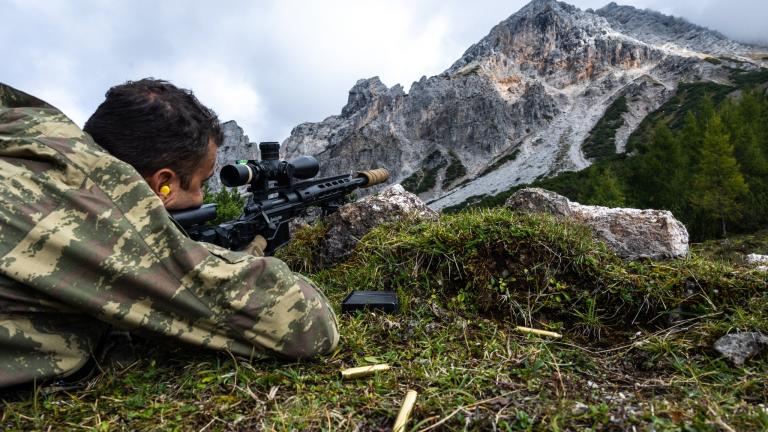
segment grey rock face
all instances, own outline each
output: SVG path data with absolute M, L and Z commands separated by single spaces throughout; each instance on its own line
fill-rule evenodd
M 389 168 L 394 182 L 402 182 L 437 209 L 456 204 L 473 195 L 497 193 L 517 184 L 565 171 L 582 169 L 590 164 L 581 151 L 583 141 L 614 100 L 623 95 L 628 96 L 628 112 L 624 114 L 624 124 L 616 133 L 617 152 L 623 152 L 627 139 L 645 117 L 673 96 L 679 81 L 728 80 L 728 70 L 704 61 L 705 54 L 738 48 L 740 53 L 752 48 L 727 40 L 721 35 L 672 17 L 613 4 L 597 11 L 587 11 L 553 0 L 535 0 L 493 28 L 486 37 L 472 46 L 445 72 L 413 83 L 407 95 L 399 85 L 388 88 L 376 77 L 359 81 L 350 89 L 348 101 L 339 114 L 318 123 L 307 123 L 297 126 L 283 144 L 287 159 L 303 154 L 316 155 L 326 175 L 377 167 Z M 762 57 L 739 57 L 745 67 L 756 67 Z
M 329 227 L 322 241 L 321 251 L 317 257 L 315 264 L 316 268 L 326 268 L 341 262 L 349 256 L 357 243 L 369 231 L 382 224 L 408 218 L 416 220 L 436 220 L 438 216 L 435 212 L 427 207 L 419 198 L 403 189 L 401 185 L 397 184 L 385 189 L 379 194 L 366 197 L 358 202 L 347 204 L 334 213 L 325 218 L 325 222 Z
M 666 15 L 650 10 L 642 10 L 629 6 L 621 6 L 612 2 L 606 6 L 595 11 L 596 14 L 606 18 L 614 28 L 645 42 L 652 44 L 658 44 L 668 42 L 674 42 L 677 46 L 714 55 L 723 54 L 743 54 L 752 51 L 753 47 L 733 41 L 718 32 L 694 24 L 682 19 Z
M 758 332 L 744 332 L 740 333 L 734 333 L 723 336 L 716 341 L 713 348 L 729 360 L 735 365 L 740 366 L 749 358 L 759 354 L 768 349 L 768 336 Z
M 610 208 L 598 206 L 589 206 L 570 201 L 566 198 L 556 193 L 537 188 L 527 188 L 519 191 L 510 197 L 504 205 L 517 210 L 528 212 L 543 212 L 574 219 L 590 227 L 596 238 L 603 241 L 620 257 L 631 260 L 646 258 L 655 259 L 665 259 L 685 257 L 688 253 L 688 233 L 684 225 L 675 218 L 669 211 L 622 208 Z

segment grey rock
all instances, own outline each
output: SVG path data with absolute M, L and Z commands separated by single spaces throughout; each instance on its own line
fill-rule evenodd
M 751 51 L 755 47 L 733 41 L 720 33 L 689 22 L 683 19 L 665 15 L 661 13 L 647 9 L 643 10 L 630 6 L 622 6 L 612 2 L 606 6 L 595 11 L 596 14 L 606 18 L 613 27 L 640 40 L 652 44 L 659 44 L 672 42 L 681 47 L 710 54 L 739 54 Z
M 746 262 L 749 264 L 768 264 L 768 255 L 752 254 L 750 254 L 746 256 Z
M 570 412 L 574 415 L 580 415 L 584 414 L 589 411 L 589 407 L 585 404 L 579 401 L 575 402 Z
M 758 332 L 741 332 L 724 335 L 715 342 L 714 349 L 737 366 L 743 365 L 748 358 L 755 356 L 768 349 L 768 336 Z
M 539 188 L 524 188 L 512 195 L 505 203 L 506 206 L 523 212 L 534 212 L 549 213 L 556 216 L 569 217 L 572 215 L 571 206 L 571 202 L 565 197 L 554 192 Z
M 626 208 L 611 208 L 599 206 L 589 206 L 570 201 L 566 198 L 556 193 L 537 188 L 525 188 L 512 195 L 504 205 L 516 210 L 527 212 L 542 212 L 573 219 L 590 227 L 596 238 L 602 241 L 619 256 L 625 259 L 634 260 L 646 258 L 655 259 L 669 259 L 687 256 L 689 236 L 685 226 L 673 216 L 671 212 L 662 210 L 645 210 Z
M 435 212 L 427 207 L 419 198 L 403 189 L 401 185 L 397 184 L 388 187 L 378 194 L 366 197 L 357 202 L 344 205 L 336 212 L 326 217 L 324 221 L 329 227 L 321 243 L 320 253 L 315 258 L 315 268 L 324 268 L 332 266 L 341 262 L 351 254 L 355 246 L 364 235 L 374 228 L 382 224 L 408 218 L 416 220 L 435 220 L 439 217 Z
M 756 270 L 768 272 L 768 255 L 750 254 L 746 256 L 746 261 L 748 264 L 755 265 Z

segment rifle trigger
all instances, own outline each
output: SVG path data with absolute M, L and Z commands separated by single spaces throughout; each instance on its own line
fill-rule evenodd
M 261 215 L 263 218 L 268 228 L 273 231 L 277 229 L 277 227 L 269 218 L 265 212 L 262 212 Z

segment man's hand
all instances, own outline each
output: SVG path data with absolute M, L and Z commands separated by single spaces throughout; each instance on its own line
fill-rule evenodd
M 267 241 L 264 237 L 260 235 L 256 235 L 252 242 L 246 247 L 243 251 L 255 256 L 262 257 L 264 256 L 264 251 L 267 246 Z

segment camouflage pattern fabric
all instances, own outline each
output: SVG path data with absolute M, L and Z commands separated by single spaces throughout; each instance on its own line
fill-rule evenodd
M 271 355 L 300 358 L 327 353 L 335 349 L 339 338 L 336 317 L 326 298 L 309 280 L 291 272 L 284 263 L 272 257 L 257 257 L 190 240 L 174 226 L 161 202 L 134 168 L 108 154 L 58 110 L 31 96 L 0 83 L 0 387 L 73 373 L 87 361 L 101 336 L 111 326 L 166 336 L 183 342 L 254 358 Z

